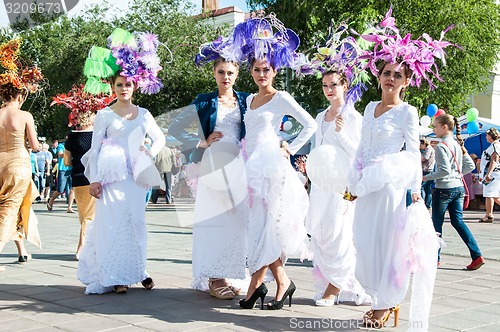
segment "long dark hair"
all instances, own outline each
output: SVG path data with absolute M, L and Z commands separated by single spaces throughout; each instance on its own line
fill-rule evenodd
M 404 74 L 406 78 L 411 79 L 412 75 L 412 72 L 408 65 L 404 64 L 405 63 L 397 62 L 400 64 Z M 391 64 L 390 62 L 384 61 L 378 65 L 377 68 L 378 74 L 377 78 L 380 78 L 381 75 L 383 70 L 387 64 Z M 404 86 L 400 91 L 399 96 L 401 100 L 404 100 L 406 89 Z

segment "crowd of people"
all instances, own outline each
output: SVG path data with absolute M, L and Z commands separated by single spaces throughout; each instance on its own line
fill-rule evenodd
M 161 68 L 157 59 L 158 38 L 150 33 L 115 30 L 108 40 L 108 48 L 93 46 L 83 70 L 88 79 L 84 93 L 74 94 L 94 105 L 86 108 L 73 101 L 64 104 L 71 109 L 70 120 L 75 126 L 62 143 L 39 144 L 32 115 L 20 109 L 29 92 L 35 92 L 44 78 L 35 66 L 32 75 L 23 75 L 24 68 L 12 62 L 8 73 L 22 79 L 0 81 L 0 95 L 3 105 L 0 111 L 0 161 L 4 167 L 0 182 L 0 252 L 9 240 L 15 240 L 21 263 L 30 259 L 23 241 L 30 223 L 21 210 L 35 199 L 47 199 L 46 208 L 51 212 L 56 198 L 65 192 L 69 214 L 75 198 L 82 230 L 76 252 L 79 279 L 85 286 L 85 294 L 126 293 L 129 286 L 140 283 L 148 291 L 156 285 L 146 268 L 147 256 L 146 203 L 157 204 L 161 188 L 165 193 L 165 204 L 172 204 L 175 195 L 188 195 L 190 189 L 195 197 L 192 261 L 193 287 L 224 301 L 240 296 L 239 307 L 251 310 L 260 299 L 260 309 L 278 310 L 291 303 L 298 286 L 286 272 L 287 258 L 313 259 L 313 277 L 318 292 L 313 301 L 318 306 L 331 306 L 344 301 L 372 305 L 362 318 L 364 326 L 381 328 L 393 314 L 397 326 L 399 307 L 407 292 L 412 273 L 414 293 L 425 289 L 425 296 L 412 296 L 411 317 L 427 326 L 436 269 L 440 262 L 440 238 L 446 209 L 450 214 L 451 222 L 469 249 L 472 261 L 466 268 L 474 271 L 485 263 L 479 247 L 462 218 L 465 190 L 463 176 L 477 167 L 463 144 L 456 118 L 446 114 L 434 118 L 434 131 L 441 141 L 434 149 L 426 139 L 419 137 L 418 110 L 404 101 L 408 86 L 418 86 L 433 74 L 434 58 L 447 44 L 400 37 L 390 10 L 376 34 L 360 36 L 375 43 L 374 50 L 361 50 L 344 22 L 340 27 L 330 27 L 330 37 L 311 61 L 298 63 L 300 38 L 273 16 L 252 18 L 236 27 L 228 37 L 202 45 L 195 61 L 199 65 L 212 62 L 216 91 L 201 94 L 174 119 L 167 132 L 181 142 L 183 151 L 191 151 L 187 167 L 185 155 L 175 148 L 167 147 L 164 134 L 149 111 L 133 103 L 134 93 L 157 94 L 163 84 L 157 76 Z M 349 176 L 331 183 L 312 182 L 309 194 L 289 159 L 312 139 L 313 149 L 328 146 L 349 163 Z M 281 68 L 293 68 L 305 75 L 319 75 L 328 107 L 314 119 L 288 92 L 276 89 L 274 79 Z M 486 133 L 491 145 L 483 154 L 480 165 L 487 213 L 481 222 L 493 222 L 493 203 L 500 204 L 499 151 L 500 132 L 492 128 Z M 364 91 L 368 69 L 375 75 L 381 100 L 368 103 L 363 116 L 353 106 Z M 280 144 L 279 132 L 284 116 L 292 116 L 303 128 L 290 144 Z M 255 94 L 233 90 L 241 65 L 248 64 L 255 86 Z M 276 282 L 276 294 L 266 303 L 267 282 Z M 193 122 L 199 126 L 197 136 L 187 131 Z M 334 159 L 335 166 L 345 165 L 344 160 Z M 103 96 L 112 91 L 113 101 Z M 418 258 L 403 253 L 418 252 Z M 25 136 L 33 153 L 26 149 Z

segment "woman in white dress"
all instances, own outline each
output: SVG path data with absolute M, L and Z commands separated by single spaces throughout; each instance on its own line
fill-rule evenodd
M 310 197 L 310 205 L 306 223 L 308 232 L 311 236 L 311 250 L 313 254 L 313 274 L 315 285 L 319 293 L 316 296 L 316 306 L 332 306 L 339 297 L 341 290 L 343 294 L 342 300 L 353 300 L 360 304 L 366 299 L 364 292 L 354 275 L 356 256 L 353 240 L 354 203 L 343 199 L 343 194 L 328 192 L 312 182 Z M 345 94 L 348 88 L 348 81 L 346 75 L 331 70 L 324 73 L 322 80 L 324 96 L 330 101 L 330 106 L 316 117 L 318 129 L 315 135 L 315 147 L 326 144 L 332 145 L 339 149 L 343 150 L 352 162 L 361 137 L 361 131 L 362 115 L 356 111 L 352 102 L 345 103 Z
M 482 154 L 480 166 L 481 173 L 483 180 L 483 197 L 485 197 L 486 213 L 484 217 L 479 220 L 479 222 L 486 223 L 490 223 L 494 221 L 493 209 L 495 203 L 500 205 L 500 141 L 499 143 L 500 133 L 496 128 L 491 128 L 486 131 L 486 138 L 490 145 Z
M 193 249 L 192 254 L 193 288 L 204 291 L 209 290 L 211 296 L 225 300 L 232 299 L 239 293 L 246 275 L 246 203 L 247 189 L 240 182 L 244 167 L 239 145 L 245 134 L 245 127 L 243 123 L 243 116 L 246 110 L 246 99 L 249 93 L 233 91 L 233 86 L 237 78 L 239 65 L 219 57 L 213 62 L 213 72 L 217 85 L 217 91 L 198 95 L 194 102 L 175 118 L 169 128 L 169 134 L 183 143 L 183 149 L 195 149 L 190 159 L 200 165 L 222 164 L 224 172 L 237 172 L 237 178 L 227 177 L 215 186 L 211 185 L 210 176 L 216 176 L 217 171 L 208 173 L 198 179 L 193 224 Z M 198 126 L 198 135 L 194 136 L 186 130 L 194 121 Z M 220 154 L 233 154 L 231 166 L 226 165 Z M 205 47 L 199 52 L 203 54 Z
M 90 182 L 90 194 L 97 199 L 95 217 L 88 227 L 86 241 L 81 253 L 78 268 L 78 277 L 86 286 L 86 294 L 100 294 L 114 290 L 118 293 L 125 293 L 129 285 L 142 282 L 145 288 L 150 289 L 155 285 L 146 270 L 147 248 L 147 233 L 145 217 L 145 202 L 144 198 L 149 187 L 138 183 L 134 179 L 132 158 L 139 153 L 145 153 L 146 149 L 142 145 L 146 133 L 154 140 L 149 153 L 153 158 L 165 144 L 165 137 L 148 110 L 132 104 L 132 97 L 135 86 L 133 81 L 128 82 L 124 76 L 117 76 L 112 87 L 118 98 L 116 103 L 98 112 L 95 121 L 91 148 L 87 154 L 88 161 L 85 172 Z M 103 142 L 109 143 L 116 158 L 104 158 L 104 151 L 109 154 L 109 149 L 103 149 Z M 102 174 L 105 167 L 114 167 L 113 173 Z M 142 140 L 135 140 L 140 136 Z M 114 165 L 105 164 L 114 162 Z
M 124 37 L 128 43 L 133 35 L 123 30 L 115 31 L 109 38 L 113 54 L 101 57 L 96 60 L 116 57 L 117 71 L 111 80 L 111 87 L 117 98 L 116 103 L 97 112 L 94 124 L 91 149 L 82 157 L 82 163 L 85 167 L 85 175 L 90 182 L 89 193 L 97 199 L 95 217 L 88 225 L 86 241 L 79 258 L 78 271 L 78 278 L 86 287 L 85 294 L 102 294 L 113 290 L 117 293 L 126 293 L 129 286 L 141 282 L 145 289 L 152 289 L 155 285 L 146 270 L 147 250 L 147 233 L 145 217 L 146 193 L 151 185 L 159 185 L 161 179 L 151 159 L 165 146 L 165 137 L 149 111 L 132 103 L 133 92 L 139 87 L 143 93 L 157 93 L 162 85 L 155 75 L 159 69 L 154 67 L 140 67 L 135 71 L 129 70 L 131 66 L 139 64 L 143 66 L 145 59 L 140 57 L 145 54 L 156 56 L 155 44 L 141 44 L 152 35 L 146 33 L 141 35 L 141 41 L 135 41 L 128 47 L 117 36 Z M 149 151 L 143 145 L 146 133 L 152 138 L 153 143 Z M 129 55 L 130 47 L 138 47 L 137 52 L 139 59 Z M 87 63 L 84 72 L 89 73 Z M 88 80 L 85 90 L 90 88 Z M 91 57 L 97 53 L 91 51 Z M 109 75 L 107 70 L 103 75 Z
M 257 300 L 261 298 L 261 306 L 267 291 L 264 280 L 269 268 L 277 284 L 277 292 L 273 300 L 266 305 L 268 309 L 281 309 L 288 296 L 290 306 L 293 294 L 296 288 L 285 272 L 284 265 L 289 255 L 300 255 L 305 253 L 307 238 L 304 222 L 308 206 L 308 197 L 303 185 L 289 162 L 280 151 L 278 131 L 284 115 L 291 115 L 304 126 L 301 132 L 288 147 L 288 152 L 293 155 L 306 143 L 316 130 L 317 126 L 314 120 L 293 98 L 289 93 L 277 90 L 271 85 L 277 72 L 266 60 L 254 60 L 251 69 L 252 76 L 259 89 L 258 93 L 250 95 L 247 100 L 248 105 L 245 120 L 247 133 L 245 138 L 244 153 L 247 157 L 246 172 L 249 185 L 248 250 L 247 262 L 252 278 L 245 299 L 240 301 L 240 307 L 248 309 L 252 308 Z
M 419 145 L 419 122 L 417 109 L 403 101 L 405 91 L 410 84 L 419 87 L 422 81 L 426 80 L 432 88 L 431 76 L 437 66 L 432 55 L 444 55 L 443 48 L 451 44 L 441 39 L 437 41 L 429 37 L 411 40 L 409 34 L 403 39 L 399 34 L 391 9 L 377 28 L 377 34 L 362 35 L 363 39 L 376 43 L 373 51 L 367 52 L 368 66 L 377 78 L 382 94 L 381 101 L 369 102 L 364 111 L 361 142 L 356 153 L 352 179 L 348 189 L 357 197 L 354 224 L 354 240 L 357 252 L 356 277 L 372 300 L 372 309 L 364 314 L 363 321 L 367 327 L 382 328 L 393 312 L 396 327 L 398 322 L 399 305 L 406 295 L 413 272 L 412 298 L 410 308 L 410 330 L 419 327 L 427 329 L 436 269 L 437 253 L 439 242 L 420 194 L 422 176 Z M 411 190 L 412 204 L 407 208 L 406 194 L 407 188 Z
M 406 210 L 406 188 L 410 186 L 413 201 L 420 199 L 420 186 L 421 180 L 419 142 L 419 122 L 416 108 L 404 102 L 400 94 L 410 83 L 411 73 L 406 65 L 384 63 L 380 70 L 379 80 L 382 91 L 382 101 L 369 103 L 364 112 L 362 136 L 357 155 L 357 161 L 362 178 L 353 190 L 355 195 L 359 196 L 356 202 L 354 226 L 354 240 L 357 252 L 356 276 L 366 292 L 373 300 L 371 316 L 365 318 L 365 324 L 372 326 L 371 322 L 386 321 L 393 310 L 399 310 L 397 306 L 405 297 L 408 285 L 396 286 L 390 276 L 392 266 L 397 252 L 393 246 L 395 234 L 398 230 L 398 221 L 403 218 Z M 385 175 L 383 170 L 389 168 L 399 171 L 399 184 L 388 177 L 381 186 L 371 186 L 368 182 Z M 406 150 L 400 151 L 405 144 Z

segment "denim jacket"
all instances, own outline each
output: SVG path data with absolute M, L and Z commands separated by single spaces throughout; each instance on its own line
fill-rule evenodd
M 168 133 L 184 144 L 181 149 L 186 150 L 194 149 L 190 157 L 191 161 L 196 162 L 200 161 L 204 151 L 204 148 L 197 148 L 200 140 L 206 139 L 214 130 L 216 124 L 218 105 L 218 89 L 213 92 L 198 95 L 191 105 L 187 106 L 172 122 L 168 129 Z M 246 99 L 249 93 L 234 91 L 237 99 L 241 115 L 241 123 L 240 140 L 245 136 L 245 128 L 243 118 L 247 108 Z M 198 132 L 197 136 L 186 131 L 186 129 L 194 122 L 197 122 Z

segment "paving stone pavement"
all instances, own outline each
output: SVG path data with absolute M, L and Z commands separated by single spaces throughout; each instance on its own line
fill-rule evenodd
M 83 295 L 84 288 L 76 277 L 77 262 L 74 255 L 78 239 L 79 226 L 77 214 L 67 214 L 63 201 L 57 201 L 52 212 L 47 211 L 44 204 L 35 204 L 34 208 L 38 217 L 43 249 L 27 245 L 34 258 L 25 265 L 17 264 L 17 253 L 13 243 L 8 243 L 0 257 L 0 266 L 7 269 L 0 273 L 0 331 L 218 331 L 361 331 L 360 318 L 369 307 L 343 304 L 329 308 L 315 307 L 311 299 L 314 293 L 310 262 L 302 263 L 295 258 L 290 261 L 286 269 L 298 287 L 291 306 L 278 311 L 260 310 L 243 310 L 239 308 L 237 299 L 224 301 L 215 299 L 204 293 L 190 289 L 191 277 L 191 229 L 189 223 L 193 208 L 192 200 L 177 199 L 175 205 L 157 204 L 148 206 L 146 214 L 148 225 L 148 269 L 157 286 L 148 292 L 139 285 L 132 287 L 127 294 Z M 467 249 L 448 222 L 444 226 L 444 238 L 448 246 L 443 249 L 442 264 L 438 271 L 430 322 L 430 331 L 500 331 L 500 223 L 482 224 L 477 223 L 483 212 L 466 212 L 466 221 L 476 238 L 488 263 L 476 271 L 467 271 L 463 269 L 470 261 Z M 403 331 L 408 329 L 409 292 L 401 307 L 400 322 L 397 328 L 392 328 L 392 318 L 384 331 Z M 269 294 L 274 294 L 275 290 L 271 284 Z

